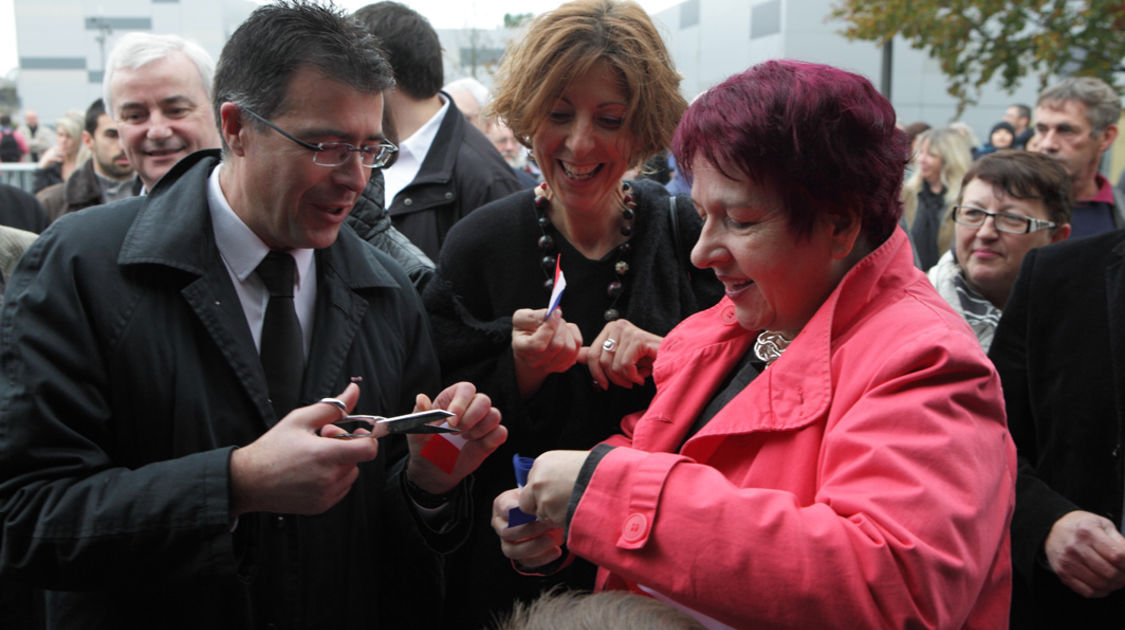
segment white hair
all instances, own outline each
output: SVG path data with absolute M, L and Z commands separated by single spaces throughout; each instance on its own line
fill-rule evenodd
M 962 121 L 955 121 L 949 124 L 949 127 L 961 133 L 969 143 L 972 148 L 980 145 L 977 135 L 969 124 Z
M 469 93 L 478 103 L 482 111 L 489 102 L 489 91 L 485 86 L 475 79 L 470 77 L 466 77 L 452 81 L 443 87 L 444 91 L 452 93 L 459 90 L 463 90 Z
M 107 112 L 112 118 L 116 117 L 110 88 L 115 71 L 123 68 L 136 69 L 149 63 L 166 57 L 175 52 L 182 52 L 196 67 L 209 102 L 212 94 L 212 79 L 215 65 L 211 56 L 198 44 L 177 35 L 158 35 L 140 32 L 129 32 L 119 39 L 108 56 L 103 81 L 103 98 Z

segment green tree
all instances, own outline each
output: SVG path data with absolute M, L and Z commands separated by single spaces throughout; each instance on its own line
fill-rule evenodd
M 531 13 L 521 13 L 517 14 L 505 13 L 503 20 L 503 24 L 504 28 L 517 28 L 530 22 L 535 15 Z
M 947 91 L 958 100 L 958 115 L 979 97 L 981 87 L 997 77 L 1001 86 L 1011 92 L 1023 77 L 1037 75 L 1043 87 L 1052 75 L 1077 75 L 1096 76 L 1120 88 L 1114 73 L 1125 71 L 1125 36 L 1125 3 L 1120 0 L 903 0 L 840 0 L 832 6 L 831 18 L 846 22 L 843 34 L 851 40 L 867 40 L 884 44 L 898 34 L 914 48 L 925 50 L 937 61 L 948 80 Z

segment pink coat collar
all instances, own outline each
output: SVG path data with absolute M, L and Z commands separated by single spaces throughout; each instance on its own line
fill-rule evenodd
M 868 314 L 875 294 L 904 288 L 924 277 L 913 266 L 912 252 L 905 233 L 897 228 L 890 238 L 851 268 L 782 356 L 735 398 L 740 403 L 728 405 L 688 442 L 719 436 L 760 431 L 784 431 L 802 428 L 824 416 L 833 398 L 832 357 L 833 342 L 848 334 L 849 329 Z M 684 431 L 647 443 L 642 424 L 633 438 L 635 448 L 678 452 L 679 443 L 658 444 L 671 438 L 682 441 L 695 419 L 731 370 L 750 348 L 757 334 L 739 327 L 731 301 L 724 297 L 717 305 L 686 320 L 664 340 L 654 371 L 659 390 L 679 393 L 675 400 L 657 394 L 646 415 L 650 418 L 680 425 Z M 715 385 L 705 389 L 674 384 L 681 379 Z

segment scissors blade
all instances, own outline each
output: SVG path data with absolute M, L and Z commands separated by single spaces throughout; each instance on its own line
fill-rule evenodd
M 393 434 L 402 434 L 417 433 L 421 434 L 442 433 L 459 433 L 457 429 L 432 425 L 427 423 L 448 418 L 455 414 L 444 410 L 436 409 L 387 418 L 368 415 L 350 415 L 344 420 L 336 424 L 350 424 L 352 429 L 356 426 L 368 429 L 371 433 L 349 433 L 336 436 L 341 439 L 347 439 L 364 437 L 369 438 L 378 438 Z

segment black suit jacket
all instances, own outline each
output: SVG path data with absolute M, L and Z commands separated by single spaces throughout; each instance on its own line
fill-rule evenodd
M 511 169 L 488 139 L 477 129 L 466 121 L 449 96 L 443 93 L 449 107 L 415 179 L 397 194 L 388 208 L 394 227 L 407 237 L 432 260 L 438 260 L 439 251 L 450 228 L 463 217 L 485 204 L 502 198 L 522 188 Z
M 1020 457 L 1016 507 L 1011 528 L 1014 572 L 1013 627 L 1100 627 L 1111 616 L 1116 618 L 1113 628 L 1125 623 L 1125 590 L 1103 599 L 1086 600 L 1071 591 L 1048 569 L 1042 547 L 1052 525 L 1068 511 L 1083 510 L 1103 515 L 1121 527 L 1123 489 L 1122 430 L 1125 411 L 1125 231 L 1117 231 L 1033 250 L 1027 254 L 989 352 L 1003 381 L 1009 424 Z

